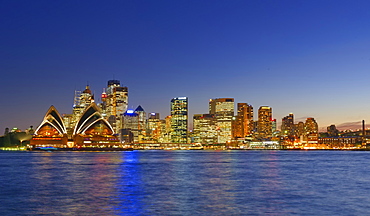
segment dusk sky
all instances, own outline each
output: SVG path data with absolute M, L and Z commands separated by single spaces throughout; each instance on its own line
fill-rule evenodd
M 253 105 L 256 119 L 259 106 L 270 105 L 280 126 L 282 117 L 294 112 L 296 122 L 303 121 L 308 117 L 315 117 L 321 130 L 334 123 L 342 129 L 364 119 L 370 125 L 370 1 L 310 0 L 269 0 L 195 1 L 165 0 L 75 1 L 0 0 L 0 94 L 1 98 L 0 119 L 0 135 L 6 127 L 26 129 L 31 125 L 37 127 L 50 106 L 54 105 L 60 113 L 72 113 L 74 90 L 83 90 L 88 82 L 97 99 L 110 79 L 116 79 L 129 88 L 129 108 L 135 108 L 140 104 L 146 112 L 159 112 L 162 118 L 170 114 L 170 99 L 186 95 L 189 99 L 189 123 L 194 114 L 207 113 L 209 98 L 235 97 L 235 103 L 244 102 Z

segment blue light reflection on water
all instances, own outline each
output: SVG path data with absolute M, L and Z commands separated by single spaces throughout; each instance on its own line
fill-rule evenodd
M 131 152 L 22 152 L 0 153 L 0 215 L 246 215 L 366 215 L 370 213 L 370 162 L 370 152 L 346 152 L 326 151 L 322 152 L 254 151 L 209 151 L 135 151 Z

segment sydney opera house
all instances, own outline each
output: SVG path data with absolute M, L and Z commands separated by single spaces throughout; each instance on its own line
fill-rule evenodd
M 79 118 L 72 129 L 66 128 L 64 120 L 54 106 L 51 106 L 47 112 L 42 122 L 36 130 L 32 139 L 30 142 L 30 148 L 52 147 L 57 148 L 85 148 L 89 147 L 96 148 L 107 148 L 122 147 L 119 138 L 115 135 L 112 127 L 108 121 L 104 119 L 98 107 L 95 103 L 91 103 L 79 117 Z

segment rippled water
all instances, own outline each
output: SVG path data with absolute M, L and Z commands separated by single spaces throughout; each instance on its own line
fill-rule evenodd
M 330 151 L 134 151 L 126 152 L 0 152 L 0 215 L 370 215 L 370 152 Z

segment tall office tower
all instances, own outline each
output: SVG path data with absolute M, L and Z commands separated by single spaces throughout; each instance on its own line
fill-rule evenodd
M 186 97 L 180 97 L 176 98 L 171 99 L 171 141 L 175 143 L 187 143 L 187 139 L 188 119 L 188 98 Z
M 102 113 L 106 113 L 108 119 L 111 116 L 115 116 L 116 122 L 117 123 L 112 125 L 116 125 L 114 128 L 117 133 L 122 125 L 121 120 L 121 116 L 126 112 L 128 104 L 128 89 L 129 88 L 120 86 L 120 81 L 118 80 L 109 80 L 108 82 L 108 86 L 106 90 L 105 107 L 106 111 Z
M 217 98 L 215 99 L 210 99 L 209 104 L 209 114 L 214 114 L 216 119 L 216 125 L 218 133 L 217 137 L 217 142 L 220 143 L 225 143 L 229 141 L 231 141 L 232 135 L 232 119 L 234 115 L 234 99 L 232 98 Z
M 84 91 L 81 93 L 80 98 L 80 106 L 84 107 L 85 108 L 89 106 L 93 101 L 94 103 L 94 96 L 91 91 L 89 85 L 87 85 Z
M 161 120 L 161 137 L 160 139 L 162 143 L 170 143 L 171 141 L 171 127 L 172 117 L 170 114 L 169 116 L 165 116 L 167 117 L 163 120 Z
M 148 117 L 147 126 L 147 135 L 148 139 L 158 143 L 159 142 L 160 142 L 161 135 L 161 131 L 162 127 L 161 126 L 161 122 L 159 113 L 150 113 Z
M 261 106 L 258 111 L 258 137 L 264 139 L 266 139 L 272 136 L 272 108 L 267 106 Z
M 209 114 L 225 114 L 234 116 L 234 98 L 217 98 L 215 99 L 210 99 L 209 104 Z
M 208 144 L 212 144 L 217 142 L 217 134 L 215 116 L 212 114 L 195 114 L 193 117 L 193 132 L 194 142 L 197 143 Z
M 124 130 L 132 133 L 133 135 L 133 142 L 138 143 L 139 141 L 139 132 L 138 128 L 139 122 L 139 114 L 134 111 L 135 110 L 129 109 L 122 115 L 122 129 L 119 130 Z
M 304 124 L 304 135 L 303 139 L 309 144 L 316 144 L 318 141 L 318 125 L 314 118 L 307 118 L 305 123 Z
M 283 118 L 282 119 L 281 130 L 281 134 L 284 136 L 289 136 L 294 135 L 294 128 L 295 130 L 294 123 L 294 117 L 293 113 L 291 113 Z
M 146 135 L 147 126 L 146 119 L 146 113 L 143 108 L 139 105 L 135 110 L 134 112 L 138 114 L 138 128 L 137 128 L 139 132 L 139 142 L 141 142 L 144 138 Z
M 242 117 L 238 115 L 233 117 L 232 118 L 232 138 L 234 138 L 235 139 L 244 137 L 243 134 L 244 134 L 243 131 L 243 126 L 242 122 L 243 124 Z
M 253 133 L 253 108 L 252 106 L 247 104 L 248 103 L 238 103 L 237 106 L 237 114 L 238 115 L 233 118 L 233 125 L 232 130 L 233 136 L 231 137 L 245 137 Z
M 68 135 L 71 135 L 70 131 L 71 132 L 73 132 L 72 127 L 73 129 L 75 125 L 80 118 L 85 109 L 90 106 L 90 104 L 94 102 L 94 97 L 89 87 L 89 85 L 87 85 L 84 91 L 75 91 L 75 95 L 74 100 L 72 115 L 71 117 L 67 117 L 71 119 L 69 119 L 67 129 Z

